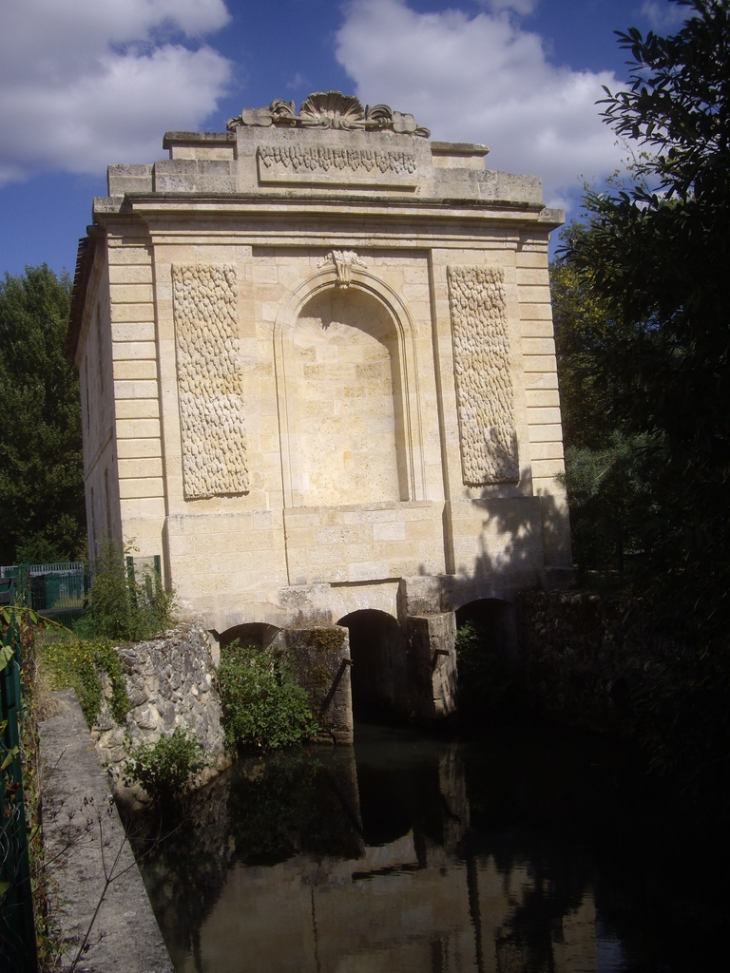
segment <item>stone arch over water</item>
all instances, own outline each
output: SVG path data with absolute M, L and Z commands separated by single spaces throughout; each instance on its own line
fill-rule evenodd
M 490 650 L 510 666 L 515 667 L 518 661 L 518 640 L 514 605 L 508 601 L 496 598 L 485 598 L 468 602 L 456 610 L 457 629 L 462 628 L 466 623 L 471 623 L 482 631 Z
M 340 619 L 336 624 L 348 628 L 352 665 L 352 684 L 353 706 L 356 720 L 382 715 L 407 715 L 407 695 L 409 686 L 407 648 L 405 636 L 398 622 L 386 612 L 372 609 L 363 609 L 352 612 Z
M 254 646 L 258 648 L 265 648 L 272 643 L 281 630 L 277 626 L 261 622 L 253 622 L 236 625 L 221 633 L 218 639 L 220 645 L 223 649 L 236 640 L 240 641 L 243 646 Z

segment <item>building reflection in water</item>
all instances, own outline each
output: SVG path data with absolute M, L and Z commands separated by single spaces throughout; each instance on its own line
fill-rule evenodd
M 556 864 L 549 848 L 534 846 L 529 834 L 501 830 L 491 834 L 472 825 L 463 752 L 456 744 L 376 733 L 362 735 L 355 748 L 297 753 L 244 762 L 197 800 L 196 824 L 184 827 L 143 860 L 143 874 L 177 973 L 365 973 L 395 970 L 399 973 L 588 973 L 600 970 L 615 969 L 621 952 L 597 941 L 591 864 L 579 853 Z

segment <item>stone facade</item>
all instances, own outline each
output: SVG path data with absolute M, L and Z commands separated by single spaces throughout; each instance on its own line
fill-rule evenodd
M 171 158 L 149 165 L 113 165 L 108 174 L 109 195 L 94 202 L 94 221 L 80 247 L 69 346 L 81 376 L 89 540 L 92 555 L 102 533 L 135 545 L 141 555 L 162 554 L 165 580 L 217 637 L 252 625 L 269 637 L 282 629 L 334 625 L 359 611 L 386 611 L 406 629 L 408 616 L 449 613 L 475 598 L 502 598 L 564 575 L 570 564 L 566 499 L 556 477 L 564 468 L 548 277 L 547 235 L 564 220 L 561 212 L 544 208 L 540 179 L 485 170 L 483 146 L 434 142 L 412 116 L 330 92 L 309 97 L 297 115 L 293 102 L 242 112 L 225 133 L 168 133 L 163 143 Z M 429 705 L 442 698 L 444 678 L 434 676 Z

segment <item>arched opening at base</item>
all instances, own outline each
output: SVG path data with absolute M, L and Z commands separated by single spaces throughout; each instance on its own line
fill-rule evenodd
M 518 661 L 518 645 L 514 607 L 511 603 L 500 599 L 479 599 L 461 607 L 455 612 L 456 618 L 457 630 L 461 630 L 469 622 L 481 635 L 486 647 L 507 665 L 511 668 L 516 668 Z
M 480 724 L 508 718 L 520 708 L 520 680 L 518 670 L 518 644 L 514 608 L 509 602 L 497 599 L 481 599 L 464 605 L 456 611 L 457 635 L 456 639 L 458 674 L 458 704 L 461 717 L 467 724 Z
M 229 628 L 219 636 L 220 648 L 224 649 L 235 640 L 240 640 L 241 644 L 247 646 L 254 646 L 258 648 L 267 648 L 281 631 L 275 626 L 264 623 L 246 623 Z
M 352 674 L 353 711 L 356 720 L 366 721 L 408 716 L 407 701 L 408 683 L 406 641 L 398 622 L 391 616 L 384 612 L 372 609 L 354 611 L 340 619 L 337 624 L 348 628 L 351 656 L 353 661 Z

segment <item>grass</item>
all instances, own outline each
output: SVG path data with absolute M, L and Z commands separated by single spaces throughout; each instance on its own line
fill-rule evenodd
M 121 669 L 121 664 L 117 649 L 106 639 L 80 640 L 68 633 L 42 639 L 38 649 L 38 664 L 51 690 L 74 688 L 88 726 L 92 726 L 100 712 L 103 694 L 100 675 L 103 671 L 110 677 L 111 689 L 110 708 L 116 722 L 121 723 L 130 709 L 130 705 Z

